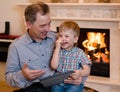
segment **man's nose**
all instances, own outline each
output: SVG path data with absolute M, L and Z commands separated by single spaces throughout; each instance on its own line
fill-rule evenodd
M 45 27 L 46 32 L 47 31 L 50 31 L 50 25 L 48 23 Z

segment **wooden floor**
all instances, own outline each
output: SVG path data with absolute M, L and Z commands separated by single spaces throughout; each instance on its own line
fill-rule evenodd
M 12 87 L 8 85 L 7 85 L 5 81 L 0 81 L 0 92 L 14 92 L 12 91 L 17 89 Z M 98 92 L 94 90 L 89 88 L 85 87 L 84 92 Z
M 12 91 L 17 89 L 12 87 L 11 87 L 7 85 L 5 81 L 0 81 L 0 92 L 14 92 Z

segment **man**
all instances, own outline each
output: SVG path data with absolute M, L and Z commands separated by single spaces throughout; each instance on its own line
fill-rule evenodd
M 52 53 L 54 47 L 54 43 L 56 39 L 56 36 L 54 32 L 50 31 L 50 25 L 51 23 L 49 6 L 46 4 L 42 2 L 37 2 L 36 4 L 32 4 L 28 6 L 25 10 L 25 18 L 27 30 L 26 34 L 17 39 L 10 45 L 8 53 L 7 61 L 6 65 L 5 78 L 8 84 L 14 87 L 23 88 L 15 92 L 50 92 L 51 88 L 52 87 L 45 88 L 41 85 L 39 83 L 39 79 L 50 75 L 53 75 L 54 71 L 49 66 Z M 80 84 L 81 80 L 81 78 L 77 80 L 68 80 L 70 79 L 65 80 L 66 83 L 79 84 Z

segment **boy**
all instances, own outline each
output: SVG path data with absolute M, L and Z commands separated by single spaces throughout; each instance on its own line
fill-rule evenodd
M 70 79 L 76 79 L 80 77 L 81 75 L 81 83 L 80 85 L 76 85 L 72 84 L 62 83 L 58 85 L 53 86 L 52 88 L 52 92 L 83 92 L 84 84 L 85 81 L 87 77 L 90 73 L 90 67 L 91 63 L 88 58 L 86 54 L 83 51 L 83 50 L 77 47 L 76 47 L 78 39 L 79 39 L 80 29 L 77 23 L 76 23 L 72 21 L 67 21 L 63 23 L 59 26 L 58 39 L 56 42 L 56 46 L 54 51 L 52 59 L 51 64 L 52 69 L 55 69 L 57 74 L 58 73 L 65 72 L 70 70 L 74 70 L 74 73 L 71 74 L 69 78 Z

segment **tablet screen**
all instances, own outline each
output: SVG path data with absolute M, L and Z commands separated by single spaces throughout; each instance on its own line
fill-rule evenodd
M 73 71 L 68 71 L 63 73 L 52 75 L 54 76 L 50 76 L 45 78 L 40 79 L 40 83 L 45 87 L 52 86 L 58 84 L 63 83 L 66 78 L 68 78 L 71 73 L 73 73 Z

